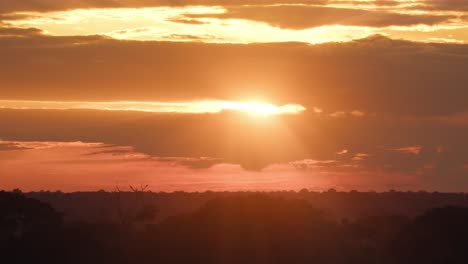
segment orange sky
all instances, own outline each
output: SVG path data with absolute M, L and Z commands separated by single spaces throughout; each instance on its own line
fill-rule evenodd
M 298 190 L 304 188 L 317 191 L 325 191 L 329 188 L 334 188 L 340 190 L 347 190 L 355 188 L 382 191 L 391 188 L 399 188 L 403 190 L 409 190 L 415 187 L 416 177 L 404 176 L 395 180 L 391 174 L 381 173 L 376 176 L 364 171 L 357 175 L 338 169 L 331 171 L 322 168 L 326 163 L 311 160 L 297 161 L 287 164 L 271 164 L 261 172 L 255 171 L 246 171 L 238 165 L 225 163 L 220 163 L 213 166 L 194 170 L 191 166 L 201 162 L 212 162 L 207 158 L 179 158 L 175 157 L 157 158 L 135 152 L 129 147 L 107 146 L 103 144 L 75 142 L 30 142 L 26 143 L 12 142 L 2 142 L 6 144 L 19 144 L 26 149 L 0 153 L 1 162 L 0 169 L 8 171 L 5 175 L 0 176 L 4 188 L 9 189 L 15 188 L 20 185 L 25 191 L 34 190 L 59 190 L 67 192 L 79 190 L 91 190 L 106 189 L 111 190 L 117 187 L 125 189 L 130 185 L 141 184 L 148 184 L 150 189 L 154 191 L 197 191 L 210 190 L 215 191 L 236 190 Z M 306 163 L 310 164 L 310 169 L 306 170 L 295 167 Z M 7 170 L 14 166 L 16 170 Z
M 105 4 L 97 0 L 94 6 L 93 1 L 73 2 L 69 6 L 48 1 L 41 5 L 22 6 L 18 4 L 11 4 L 10 11 L 4 21 L 13 27 L 28 28 L 37 28 L 50 35 L 90 35 L 99 34 L 118 39 L 135 40 L 176 41 L 197 41 L 215 43 L 241 43 L 297 41 L 311 43 L 321 43 L 333 41 L 346 41 L 365 37 L 375 34 L 383 34 L 393 38 L 399 38 L 418 41 L 463 43 L 468 40 L 468 21 L 466 17 L 466 5 L 461 1 L 410 1 L 296 1 L 263 1 L 252 4 L 229 2 L 212 5 L 201 5 L 196 0 L 180 6 L 169 6 L 157 1 L 151 1 L 135 6 L 133 1 L 123 1 L 117 4 Z
M 22 188 L 26 190 L 61 189 L 66 191 L 108 189 L 121 185 L 148 183 L 155 190 L 211 190 L 329 189 L 385 190 L 389 189 L 467 191 L 468 185 L 468 106 L 468 43 L 468 0 L 408 0 L 386 1 L 292 0 L 217 1 L 185 0 L 176 2 L 163 0 L 23 0 L 0 2 L 0 189 Z

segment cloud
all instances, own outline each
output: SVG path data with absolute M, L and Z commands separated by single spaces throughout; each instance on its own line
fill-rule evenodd
M 352 159 L 352 161 L 361 161 L 369 157 L 371 155 L 364 153 L 357 153 L 357 155 L 356 153 Z
M 338 155 L 344 155 L 348 153 L 348 150 L 346 149 L 344 149 L 338 152 L 335 153 Z
M 27 99 L 31 100 L 102 101 L 189 101 L 210 98 L 229 100 L 243 100 L 247 98 L 263 98 L 277 104 L 296 103 L 311 109 L 318 107 L 325 113 L 361 111 L 366 113 L 441 116 L 467 111 L 466 101 L 468 77 L 465 73 L 468 68 L 468 45 L 419 43 L 389 39 L 381 36 L 372 37 L 347 43 L 334 43 L 319 45 L 309 45 L 301 43 L 280 43 L 244 45 L 224 44 L 118 41 L 96 36 L 70 37 L 50 37 L 42 35 L 25 35 L 21 37 L 0 37 L 0 77 L 2 84 L 0 99 L 13 100 Z
M 21 150 L 32 149 L 27 147 L 21 146 L 15 143 L 9 142 L 4 142 L 0 141 L 0 151 L 6 151 L 17 150 Z
M 168 34 L 170 35 L 163 36 L 163 38 L 169 41 L 181 41 L 179 40 L 188 41 L 200 41 L 211 40 L 216 39 L 216 37 L 212 35 L 202 35 L 204 36 L 198 35 L 180 34 Z
M 330 4 L 343 4 L 351 6 L 357 6 L 393 8 L 397 9 L 410 10 L 439 11 L 456 11 L 460 12 L 464 11 L 468 11 L 468 3 L 464 0 L 402 0 L 398 1 L 388 0 L 362 1 L 356 0 L 335 0 L 327 2 Z
M 55 148 L 79 146 L 92 147 L 104 147 L 99 143 L 84 143 L 80 141 L 70 142 L 45 141 L 8 141 L 0 140 L 0 145 L 2 145 L 5 150 L 34 150 L 51 149 Z
M 460 113 L 455 113 L 450 115 L 442 116 L 435 116 L 428 118 L 430 122 L 431 121 L 437 122 L 446 125 L 453 126 L 468 127 L 468 112 L 458 112 Z
M 35 17 L 31 15 L 21 14 L 17 14 L 13 13 L 5 14 L 0 13 L 0 24 L 1 26 L 1 21 L 6 20 L 13 21 L 11 20 L 16 20 L 29 19 Z
M 79 101 L 45 101 L 23 100 L 0 100 L 0 108 L 17 109 L 38 109 L 59 110 L 82 109 L 88 109 L 112 111 L 132 111 L 162 113 L 219 113 L 225 111 L 230 111 L 256 115 L 272 115 L 295 114 L 299 114 L 308 109 L 298 104 L 275 105 L 270 103 L 260 102 L 227 101 L 219 100 L 211 100 L 180 102 L 147 102 L 138 101 L 134 102 L 130 101 L 99 102 Z
M 366 113 L 362 111 L 358 110 L 354 110 L 352 111 L 348 112 L 350 113 L 343 111 L 337 111 L 329 114 L 330 117 L 341 118 L 353 116 L 351 117 L 362 117 L 366 115 Z
M 22 28 L 4 27 L 0 27 L 0 37 L 23 37 L 34 36 L 42 34 L 42 32 L 40 29 L 32 28 Z
M 447 190 L 467 187 L 465 166 L 468 162 L 468 143 L 462 140 L 468 132 L 466 123 L 467 103 L 467 45 L 415 43 L 378 36 L 350 42 L 315 45 L 300 43 L 277 43 L 244 45 L 189 43 L 118 41 L 97 36 L 77 37 L 52 37 L 39 34 L 0 37 L 0 78 L 2 82 L 0 97 L 6 100 L 113 101 L 117 100 L 148 101 L 154 100 L 171 102 L 210 99 L 232 100 L 261 99 L 277 104 L 298 103 L 309 109 L 300 115 L 275 117 L 263 119 L 227 112 L 212 114 L 160 114 L 124 111 L 0 109 L 0 137 L 6 140 L 36 142 L 92 142 L 131 147 L 134 151 L 150 157 L 167 158 L 187 158 L 176 163 L 187 169 L 216 167 L 226 163 L 237 164 L 250 171 L 265 170 L 273 165 L 301 161 L 310 173 L 349 173 L 417 177 L 428 186 L 444 186 Z M 395 149 L 421 145 L 420 154 L 410 155 Z M 347 113 L 341 119 L 329 115 L 340 111 Z M 333 164 L 312 163 L 335 160 Z M 349 150 L 346 154 L 336 155 L 342 149 Z
M 95 148 L 100 148 L 97 150 L 93 149 L 92 151 L 85 154 L 87 156 L 98 156 L 104 154 L 109 154 L 113 156 L 120 156 L 131 155 L 134 153 L 134 149 L 131 147 L 125 146 L 105 145 L 100 145 Z
M 372 2 L 371 3 L 378 6 L 397 6 L 401 4 L 403 2 L 399 1 L 385 0 L 376 0 Z
M 338 112 L 331 113 L 330 116 L 333 117 L 344 117 L 346 116 L 346 112 L 342 111 L 336 111 Z
M 429 10 L 432 11 L 468 11 L 468 2 L 464 0 L 424 0 L 419 2 L 422 4 L 411 7 L 411 9 Z
M 396 151 L 406 154 L 419 155 L 421 151 L 422 147 L 420 146 L 410 146 L 408 147 L 404 147 L 393 149 Z
M 319 160 L 306 159 L 302 160 L 299 160 L 290 162 L 291 165 L 298 169 L 304 170 L 309 169 L 324 168 L 336 166 L 337 162 L 336 160 Z
M 27 100 L 67 102 L 76 101 L 133 101 L 139 107 L 151 101 L 168 102 L 211 100 L 263 100 L 279 105 L 291 103 L 303 105 L 307 110 L 299 115 L 261 118 L 224 111 L 207 114 L 171 114 L 119 111 L 14 109 L 11 105 L 0 110 L 0 137 L 8 141 L 0 141 L 1 159 L 18 154 L 39 158 L 38 152 L 47 153 L 61 166 L 83 169 L 92 162 L 99 164 L 91 175 L 138 172 L 140 179 L 162 164 L 161 175 L 170 166 L 188 175 L 221 167 L 232 169 L 231 180 L 236 178 L 242 169 L 250 177 L 277 167 L 291 175 L 300 172 L 299 179 L 321 175 L 364 175 L 388 181 L 403 179 L 417 179 L 420 185 L 449 190 L 459 190 L 467 187 L 468 143 L 463 140 L 468 132 L 468 89 L 468 45 L 419 43 L 392 39 L 378 35 L 345 43 L 332 43 L 317 45 L 293 42 L 289 43 L 224 44 L 124 41 L 101 36 L 48 36 L 38 28 L 17 28 L 3 23 L 0 29 L 0 100 Z M 331 23 L 380 27 L 392 25 L 439 24 L 452 19 L 450 15 L 413 15 L 388 12 L 312 6 L 264 6 L 280 2 L 258 1 L 249 6 L 240 6 L 247 1 L 217 2 L 229 11 L 219 17 L 251 19 L 286 28 L 302 28 Z M 203 2 L 167 1 L 25 1 L 0 1 L 0 9 L 5 12 L 22 11 L 47 11 L 97 7 L 134 7 L 154 5 L 180 5 Z M 431 1 L 421 7 L 428 10 L 464 10 L 464 1 Z M 202 40 L 199 35 L 169 33 L 166 40 Z M 174 21 L 198 26 L 195 17 L 179 17 Z M 22 19 L 21 15 L 2 13 L 0 19 Z M 397 5 L 391 1 L 381 1 L 374 4 L 385 7 Z M 119 33 L 134 34 L 148 28 L 136 28 Z M 73 158 L 59 158 L 73 149 Z M 112 171 L 102 171 L 113 163 Z M 127 166 L 114 165 L 124 160 Z M 97 145 L 81 142 L 103 142 Z M 51 169 L 42 167 L 57 177 Z
M 198 25 L 206 24 L 207 23 L 196 19 L 192 19 L 181 17 L 179 18 L 175 18 L 167 20 L 169 21 L 179 23 L 189 24 Z
M 352 6 L 354 5 L 357 6 L 364 6 L 369 7 L 367 6 L 374 7 L 388 7 L 397 6 L 405 3 L 404 1 L 384 0 L 376 0 L 372 1 L 372 0 L 368 1 L 352 0 L 333 0 L 328 2 L 328 4 Z
M 335 41 L 349 41 L 355 38 L 362 38 L 378 33 L 409 40 L 438 42 L 449 39 L 462 41 L 468 38 L 464 31 L 464 24 L 460 12 L 438 12 L 414 10 L 409 11 L 399 7 L 392 8 L 368 6 L 368 2 L 357 2 L 354 4 L 342 4 L 341 8 L 331 5 L 259 5 L 191 6 L 132 8 L 80 9 L 39 13 L 12 13 L 4 14 L 5 24 L 22 28 L 31 27 L 41 28 L 46 34 L 55 36 L 74 35 L 82 36 L 99 34 L 118 39 L 153 41 L 199 41 L 215 43 L 246 43 L 300 41 L 314 44 Z
M 292 4 L 326 4 L 328 0 L 245 0 L 179 0 L 175 1 L 171 0 L 23 0 L 19 1 L 0 1 L 0 13 L 22 12 L 27 11 L 43 12 L 67 10 L 73 9 L 94 8 L 135 8 L 148 7 L 171 6 L 216 5 L 241 5 L 264 4 L 283 4 L 287 3 Z
M 274 26 L 290 29 L 301 29 L 317 27 L 327 25 L 341 25 L 360 26 L 375 27 L 402 26 L 421 25 L 419 24 L 432 25 L 439 24 L 450 20 L 456 18 L 456 16 L 448 15 L 418 15 L 402 14 L 383 11 L 373 11 L 357 9 L 335 8 L 331 7 L 287 5 L 282 5 L 278 6 L 228 6 L 226 13 L 214 14 L 191 14 L 186 16 L 190 18 L 197 18 L 210 17 L 226 19 L 226 18 L 247 19 L 267 23 Z
M 114 191 L 116 186 L 123 187 L 131 185 L 149 185 L 149 189 L 153 191 L 199 191 L 212 190 L 216 191 L 269 190 L 298 190 L 306 186 L 314 190 L 319 191 L 338 186 L 342 189 L 369 189 L 384 190 L 388 188 L 382 182 L 388 181 L 388 176 L 384 175 L 376 176 L 367 174 L 345 175 L 338 173 L 325 173 L 314 172 L 314 177 L 308 177 L 309 169 L 297 169 L 289 164 L 272 165 L 260 172 L 254 171 L 246 171 L 237 165 L 223 163 L 208 167 L 200 163 L 194 168 L 179 163 L 185 160 L 192 162 L 204 161 L 208 162 L 209 158 L 138 158 L 142 153 L 131 152 L 135 157 L 124 157 L 110 153 L 105 153 L 90 155 L 83 154 L 99 149 L 110 151 L 114 149 L 127 148 L 100 144 L 96 146 L 89 146 L 85 143 L 81 143 L 53 142 L 58 143 L 56 148 L 33 149 L 19 153 L 15 151 L 6 151 L 0 152 L 0 177 L 2 188 L 9 189 L 20 187 L 24 191 L 39 190 L 86 191 L 104 189 Z M 400 182 L 394 179 L 389 182 Z
M 193 169 L 205 169 L 213 167 L 215 165 L 224 163 L 223 162 L 223 160 L 219 158 L 201 157 L 167 157 L 165 158 L 158 158 L 158 161 L 167 162 L 176 166 L 184 166 Z
M 25 11 L 42 12 L 59 11 L 75 9 L 104 8 L 128 8 L 159 7 L 164 6 L 171 7 L 203 5 L 206 6 L 231 6 L 254 5 L 261 5 L 265 6 L 272 5 L 319 5 L 336 4 L 359 5 L 368 4 L 380 7 L 395 7 L 404 4 L 411 4 L 408 9 L 416 9 L 440 11 L 468 11 L 468 6 L 465 0 L 435 0 L 405 1 L 379 0 L 366 2 L 349 0 L 350 1 L 306 0 L 180 0 L 176 1 L 168 0 L 64 0 L 60 1 L 56 0 L 24 0 L 20 1 L 4 1 L 0 2 L 0 13 L 25 12 Z
M 358 153 L 365 153 L 373 156 L 366 159 L 368 168 L 378 168 L 387 170 L 389 165 L 403 171 L 409 171 L 450 153 L 435 151 L 441 147 L 454 150 L 468 148 L 466 144 L 458 140 L 468 128 L 451 127 L 435 122 L 424 120 L 408 122 L 402 118 L 378 119 L 371 117 L 339 119 L 312 114 L 291 117 L 285 116 L 262 121 L 255 118 L 228 113 L 212 114 L 185 114 L 181 115 L 128 112 L 115 112 L 83 110 L 64 111 L 42 110 L 9 110 L 5 109 L 0 112 L 0 121 L 6 126 L 0 133 L 0 137 L 10 140 L 29 141 L 73 141 L 102 142 L 113 145 L 132 146 L 134 150 L 156 157 L 191 157 L 195 160 L 182 160 L 185 164 L 196 163 L 214 164 L 221 162 L 240 164 L 245 168 L 253 170 L 262 169 L 269 164 L 308 159 L 317 160 L 337 160 L 342 164 L 349 163 Z M 422 146 L 414 159 L 405 154 L 417 149 L 403 146 Z M 463 164 L 468 156 L 461 151 L 459 164 Z M 348 149 L 347 155 L 337 155 L 336 151 L 342 149 Z M 433 154 L 425 156 L 428 149 L 432 149 Z M 213 157 L 213 159 L 199 159 L 199 157 Z M 40 117 L 41 123 L 34 122 Z

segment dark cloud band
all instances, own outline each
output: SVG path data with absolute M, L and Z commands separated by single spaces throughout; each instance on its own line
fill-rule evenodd
M 301 29 L 310 28 L 327 25 L 340 25 L 363 26 L 376 27 L 399 26 L 409 26 L 422 24 L 429 25 L 439 24 L 450 20 L 456 18 L 456 16 L 448 15 L 416 15 L 402 14 L 383 11 L 374 11 L 355 9 L 309 6 L 290 6 L 284 5 L 282 6 L 241 6 L 227 7 L 227 12 L 220 14 L 206 14 L 188 15 L 188 17 L 195 18 L 207 17 L 224 18 L 222 19 L 230 18 L 245 19 L 268 23 L 274 26 L 291 29 Z

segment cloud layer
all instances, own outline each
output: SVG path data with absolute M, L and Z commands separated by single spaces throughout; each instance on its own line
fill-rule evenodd
M 248 171 L 261 171 L 275 164 L 290 164 L 310 177 L 319 173 L 325 173 L 353 175 L 393 175 L 394 181 L 403 184 L 404 177 L 416 178 L 416 185 L 412 187 L 450 190 L 460 190 L 468 186 L 466 164 L 468 164 L 468 145 L 459 139 L 468 132 L 468 126 L 454 126 L 423 119 L 408 120 L 400 117 L 382 118 L 372 116 L 340 118 L 315 114 L 305 114 L 297 116 L 286 116 L 264 119 L 229 113 L 219 114 L 182 114 L 176 115 L 130 112 L 116 112 L 76 110 L 65 111 L 49 110 L 0 110 L 0 119 L 4 127 L 0 132 L 0 138 L 17 141 L 100 142 L 113 145 L 130 146 L 136 151 L 154 157 L 184 157 L 179 164 L 196 169 L 200 169 L 223 163 L 238 164 Z M 200 161 L 199 157 L 209 157 Z M 30 144 L 22 144 L 31 148 Z
M 402 14 L 383 11 L 378 11 L 355 9 L 312 6 L 282 5 L 284 6 L 240 6 L 228 7 L 226 12 L 221 14 L 205 14 L 190 15 L 189 17 L 196 18 L 205 17 L 245 19 L 268 23 L 274 26 L 291 29 L 303 29 L 336 24 L 342 25 L 359 26 L 376 27 L 399 26 L 408 26 L 424 24 L 429 25 L 438 24 L 456 18 L 456 16 L 446 15 L 418 15 Z
M 328 44 L 312 46 L 298 43 L 240 45 L 189 43 L 118 41 L 97 37 L 50 37 L 38 35 L 19 37 L 10 36 L 0 39 L 2 63 L 0 67 L 0 76 L 3 88 L 0 99 L 10 100 L 127 101 L 187 101 L 203 99 L 242 100 L 262 99 L 277 104 L 298 103 L 309 109 L 322 108 L 331 113 L 342 111 L 349 112 L 356 110 L 373 113 L 435 116 L 454 114 L 467 111 L 466 96 L 468 46 L 451 44 L 427 44 L 392 40 L 379 36 L 342 44 Z
M 385 188 L 391 185 L 414 189 L 461 190 L 468 188 L 468 143 L 464 138 L 468 131 L 468 74 L 468 45 L 430 42 L 462 42 L 468 39 L 465 1 L 254 1 L 51 1 L 0 1 L 0 169 L 9 173 L 9 184 L 32 171 L 24 169 L 27 161 L 37 161 L 38 173 L 49 179 L 36 185 L 51 184 L 58 177 L 55 168 L 72 176 L 91 167 L 93 177 L 103 173 L 108 181 L 113 172 L 135 170 L 141 180 L 154 179 L 152 169 L 171 175 L 160 179 L 173 191 L 178 175 L 183 175 L 186 186 L 190 175 L 198 178 L 190 187 L 193 191 L 205 182 L 216 182 L 217 190 L 223 183 L 215 179 L 217 174 L 227 175 L 231 187 L 254 182 L 296 187 L 306 182 L 312 183 L 364 188 Z M 194 111 L 191 107 L 198 102 L 246 102 L 251 101 L 270 102 L 270 106 L 292 104 L 304 106 L 296 115 L 253 116 L 231 111 L 229 107 L 211 107 L 217 111 Z M 422 42 L 391 39 L 375 32 Z M 259 175 L 269 175 L 273 181 L 261 180 Z M 162 111 L 169 106 L 183 111 Z M 16 163 L 18 170 L 7 169 Z M 49 164 L 54 159 L 60 163 Z
M 131 40 L 188 41 L 219 43 L 287 42 L 292 41 L 319 43 L 335 41 L 347 41 L 376 34 L 383 34 L 396 38 L 429 42 L 468 42 L 468 25 L 465 17 L 467 13 L 465 1 L 324 1 L 320 0 L 302 1 L 282 1 L 270 0 L 248 1 L 207 1 L 203 0 L 171 1 L 136 1 L 130 0 L 100 1 L 60 1 L 50 0 L 44 1 L 28 0 L 26 1 L 12 1 L 0 3 L 0 22 L 9 27 L 37 28 L 51 35 L 57 36 L 72 35 L 104 35 L 111 38 Z

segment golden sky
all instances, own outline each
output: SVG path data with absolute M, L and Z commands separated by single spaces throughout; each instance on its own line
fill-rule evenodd
M 236 2 L 214 5 L 199 5 L 198 1 L 189 2 L 181 6 L 169 6 L 157 1 L 148 1 L 147 5 L 134 6 L 132 1 L 124 1 L 106 6 L 97 1 L 94 6 L 92 2 L 71 2 L 69 6 L 51 1 L 46 1 L 41 5 L 22 6 L 13 4 L 3 21 L 12 27 L 41 29 L 44 34 L 58 36 L 81 35 L 102 35 L 117 39 L 132 40 L 177 41 L 197 41 L 215 43 L 241 43 L 298 41 L 314 44 L 335 41 L 346 41 L 362 38 L 376 34 L 381 34 L 394 38 L 418 41 L 463 43 L 468 40 L 468 23 L 466 5 L 461 1 L 423 1 L 404 0 L 400 1 L 289 1 L 270 2 L 265 1 L 249 4 Z

